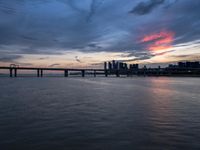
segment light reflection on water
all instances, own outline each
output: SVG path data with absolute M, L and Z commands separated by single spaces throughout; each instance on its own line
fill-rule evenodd
M 118 150 L 125 149 L 160 149 L 199 149 L 200 145 L 199 141 L 200 137 L 200 97 L 199 93 L 200 85 L 200 80 L 197 78 L 139 78 L 134 78 L 41 78 L 19 78 L 15 79 L 3 78 L 0 79 L 1 90 L 0 91 L 0 146 L 4 149 L 42 149 L 62 149 L 76 150 L 83 149 L 89 150 L 110 149 Z

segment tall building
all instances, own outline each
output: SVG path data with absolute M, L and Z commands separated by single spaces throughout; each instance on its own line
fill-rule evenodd
M 115 69 L 115 60 L 113 60 L 112 63 L 112 69 Z
M 108 62 L 108 69 L 111 70 L 112 70 L 112 63 L 110 62 Z
M 128 68 L 128 64 L 126 63 L 120 62 L 113 60 L 110 62 L 105 62 L 104 65 L 104 69 L 108 67 L 109 70 L 129 70 L 127 69 L 134 70 L 138 70 L 139 69 L 139 65 L 137 64 L 130 64 Z
M 183 68 L 186 67 L 184 62 L 178 62 L 178 66 L 179 68 Z
M 131 70 L 135 70 L 139 69 L 139 65 L 137 64 L 130 64 L 129 69 Z
M 115 65 L 115 69 L 114 67 L 115 70 L 119 69 L 119 62 L 116 62 Z

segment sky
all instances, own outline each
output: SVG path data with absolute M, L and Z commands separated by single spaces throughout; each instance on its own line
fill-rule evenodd
M 200 0 L 0 0 L 0 66 L 7 66 L 11 64 L 17 64 L 21 66 L 50 67 L 85 68 L 102 68 L 104 61 L 116 60 L 130 64 L 137 63 L 144 65 L 154 66 L 159 65 L 164 66 L 170 63 L 175 63 L 178 61 L 200 61 Z

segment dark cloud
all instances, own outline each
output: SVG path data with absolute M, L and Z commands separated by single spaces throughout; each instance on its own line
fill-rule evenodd
M 6 14 L 15 14 L 17 12 L 13 9 L 2 5 L 2 4 L 0 5 L 1 9 L 1 13 L 2 12 Z
M 71 8 L 76 11 L 80 13 L 85 13 L 84 9 L 82 9 L 76 5 L 76 0 L 59 0 L 57 1 L 63 2 L 69 6 Z
M 16 6 L 20 3 L 13 3 L 13 4 L 9 1 L 0 1 L 0 12 L 4 13 L 5 14 L 12 15 L 17 13 L 17 7 Z
M 62 64 L 54 63 L 56 64 L 52 64 L 47 67 L 53 67 L 61 65 Z
M 99 62 L 101 63 L 93 63 L 89 65 L 93 66 L 102 66 L 104 62 Z
M 136 58 L 131 59 L 123 60 L 123 62 L 130 62 L 134 61 L 147 60 L 151 58 L 153 56 L 149 55 L 143 55 L 145 56 L 141 56 Z
M 94 14 L 95 14 L 96 8 L 96 0 L 92 0 L 91 2 L 90 9 L 88 16 L 86 19 L 87 22 L 89 22 Z
M 156 56 L 160 56 L 174 52 L 174 50 L 171 50 L 167 51 L 158 53 L 144 52 L 137 52 L 137 51 L 130 53 L 122 55 L 120 56 L 126 58 L 128 59 L 119 60 L 119 61 L 126 62 L 139 61 L 143 60 L 147 60 L 151 58 Z M 135 58 L 130 58 L 133 57 Z
M 132 52 L 125 54 L 120 55 L 120 57 L 136 57 L 147 56 L 151 56 L 153 55 L 149 52 L 139 52 L 135 51 L 133 52 Z
M 39 60 L 44 60 L 50 58 L 48 57 L 43 57 L 39 58 Z
M 16 60 L 21 58 L 23 57 L 19 55 L 15 55 L 9 54 L 11 55 L 5 54 L 7 55 L 1 55 L 0 58 L 0 62 L 14 62 L 12 63 L 16 62 Z
M 18 63 L 20 62 L 15 62 L 16 65 L 21 66 L 29 66 L 29 67 L 34 65 L 31 63 L 20 63 L 22 62 Z
M 151 0 L 147 2 L 141 2 L 130 11 L 130 13 L 133 13 L 139 15 L 144 15 L 150 13 L 153 9 L 162 4 L 166 1 L 164 0 Z
M 174 5 L 174 4 L 178 2 L 178 0 L 166 0 L 166 5 L 163 7 L 167 9 Z
M 92 0 L 90 6 L 90 10 L 87 18 L 86 19 L 87 22 L 91 21 L 91 19 L 95 14 L 98 8 L 103 4 L 105 0 Z
M 26 40 L 29 40 L 34 41 L 39 40 L 33 37 L 29 36 L 20 35 L 20 37 Z
M 147 60 L 155 56 L 156 55 L 154 55 L 149 52 L 139 52 L 135 51 L 130 53 L 120 55 L 120 57 L 125 58 L 123 59 L 119 59 L 116 61 L 123 62 L 130 62 L 142 60 Z
M 102 47 L 94 43 L 92 43 L 88 44 L 85 48 L 87 49 L 88 48 L 94 50 L 92 49 L 97 49 L 98 50 L 102 48 Z
M 93 44 L 88 44 L 88 46 L 93 48 L 97 47 L 97 45 L 92 43 Z

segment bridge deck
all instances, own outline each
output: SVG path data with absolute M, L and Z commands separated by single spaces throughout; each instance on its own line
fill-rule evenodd
M 37 69 L 42 70 L 50 70 L 54 71 L 52 70 L 59 71 L 66 71 L 64 70 L 73 71 L 84 71 L 82 70 L 87 71 L 104 71 L 104 69 L 80 69 L 66 68 L 49 68 L 41 67 L 43 68 L 37 67 L 0 67 L 0 69 L 11 69 L 26 70 L 39 70 Z

